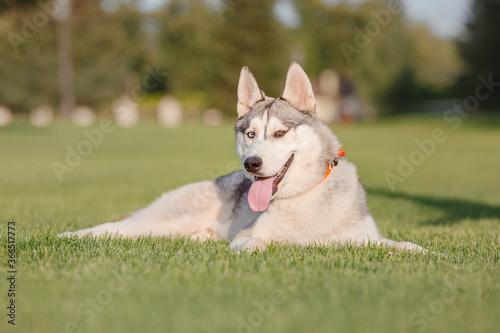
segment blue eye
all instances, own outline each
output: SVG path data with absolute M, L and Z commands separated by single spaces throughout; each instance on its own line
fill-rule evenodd
M 254 138 L 255 137 L 255 133 L 253 132 L 248 132 L 247 135 L 249 138 Z

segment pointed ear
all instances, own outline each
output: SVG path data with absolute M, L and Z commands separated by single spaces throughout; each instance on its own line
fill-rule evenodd
M 292 62 L 288 70 L 284 90 L 281 97 L 290 103 L 295 108 L 301 111 L 315 113 L 316 104 L 316 100 L 313 92 L 311 83 L 306 73 L 298 63 Z
M 238 98 L 237 108 L 238 118 L 245 116 L 250 110 L 256 102 L 264 100 L 264 95 L 262 91 L 261 91 L 255 78 L 247 66 L 242 68 L 240 75 L 237 94 Z

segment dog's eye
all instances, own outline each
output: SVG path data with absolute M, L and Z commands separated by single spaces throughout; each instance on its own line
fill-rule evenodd
M 278 131 L 275 133 L 275 137 L 281 137 L 285 135 L 286 133 L 286 131 Z
M 254 138 L 255 137 L 255 133 L 253 132 L 248 132 L 247 135 L 249 138 Z

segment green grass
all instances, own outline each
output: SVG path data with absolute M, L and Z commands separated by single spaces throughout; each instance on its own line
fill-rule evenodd
M 16 295 L 17 319 L 15 328 L 7 324 L 7 250 L 0 251 L 1 332 L 494 332 L 500 330 L 500 176 L 500 122 L 494 117 L 468 119 L 456 130 L 439 118 L 401 117 L 374 123 L 334 128 L 351 160 L 357 164 L 361 178 L 367 190 L 370 209 L 383 234 L 395 240 L 408 240 L 447 256 L 391 252 L 386 248 L 272 246 L 267 252 L 250 254 L 230 252 L 227 242 L 198 242 L 181 239 L 58 239 L 58 232 L 93 226 L 144 206 L 163 192 L 189 182 L 212 178 L 234 170 L 237 163 L 231 125 L 215 129 L 192 125 L 169 131 L 149 122 L 134 129 L 119 129 L 104 135 L 103 140 L 81 164 L 59 182 L 51 166 L 54 161 L 64 163 L 67 146 L 75 148 L 84 137 L 81 130 L 61 122 L 47 128 L 32 128 L 23 120 L 0 130 L 0 212 L 2 248 L 6 242 L 7 221 L 16 220 L 17 256 Z M 399 155 L 407 158 L 416 148 L 414 141 L 429 138 L 434 128 L 442 128 L 449 138 L 392 192 L 385 178 L 386 171 L 397 173 Z

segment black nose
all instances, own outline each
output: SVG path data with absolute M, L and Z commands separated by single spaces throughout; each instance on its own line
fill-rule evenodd
M 258 157 L 253 156 L 246 159 L 245 158 L 244 165 L 245 169 L 249 172 L 254 173 L 258 172 L 260 169 L 262 165 L 263 161 Z

